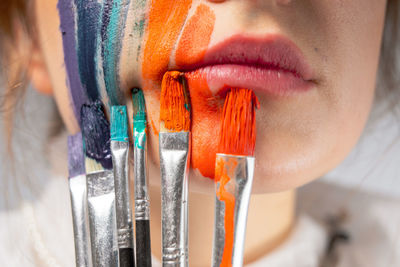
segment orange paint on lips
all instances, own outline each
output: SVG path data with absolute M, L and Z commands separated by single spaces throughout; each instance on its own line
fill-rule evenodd
M 209 89 L 206 81 L 204 77 L 196 72 L 192 72 L 185 75 L 188 83 L 188 87 L 190 91 L 192 112 L 192 145 L 191 164 L 193 169 L 199 170 L 202 175 L 209 178 L 214 179 L 215 165 L 215 156 L 217 152 L 219 128 L 224 100 L 218 96 L 214 96 Z
M 181 0 L 178 5 L 176 0 L 152 0 L 151 5 L 147 29 L 147 37 L 144 49 L 144 54 L 142 66 L 142 74 L 144 79 L 148 79 L 161 81 L 163 74 L 167 71 L 171 53 L 185 21 L 192 2 L 192 0 Z
M 215 14 L 208 6 L 204 4 L 200 4 L 197 8 L 194 15 L 192 16 L 186 24 L 181 36 L 176 53 L 176 64 L 178 67 L 198 63 L 202 61 L 205 55 L 207 49 L 210 42 L 211 36 L 214 29 L 215 21 Z

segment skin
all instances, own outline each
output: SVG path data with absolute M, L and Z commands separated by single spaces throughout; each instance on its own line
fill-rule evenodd
M 265 35 L 269 33 L 278 33 L 287 37 L 297 45 L 312 68 L 314 87 L 305 93 L 287 97 L 273 97 L 263 94 L 257 95 L 261 106 L 257 113 L 256 169 L 255 173 L 254 192 L 260 194 L 252 198 L 247 233 L 245 262 L 253 261 L 281 243 L 289 233 L 294 221 L 294 189 L 319 177 L 339 164 L 354 146 L 362 131 L 369 113 L 373 99 L 384 18 L 386 0 L 323 1 L 319 0 L 241 1 L 237 0 L 223 1 L 181 1 L 154 0 L 150 1 L 131 1 L 126 16 L 124 32 L 118 57 L 118 73 L 111 77 L 109 81 L 117 84 L 114 94 L 119 102 L 128 106 L 129 117 L 132 118 L 129 92 L 132 87 L 144 88 L 149 122 L 149 164 L 152 189 L 152 224 L 153 252 L 160 258 L 160 224 L 158 146 L 160 85 L 163 73 L 168 70 L 179 70 L 186 61 L 195 60 L 202 57 L 208 48 L 235 34 Z M 191 262 L 198 266 L 206 266 L 211 253 L 213 221 L 205 222 L 198 218 L 213 217 L 213 182 L 208 177 L 213 175 L 215 151 L 220 111 L 224 100 L 211 94 L 206 83 L 189 77 L 193 107 L 193 145 L 190 206 L 190 228 L 197 231 L 190 232 Z M 62 35 L 59 30 L 60 21 L 56 0 L 43 0 L 35 8 L 38 27 L 38 44 L 32 55 L 31 79 L 37 89 L 46 93 L 52 93 L 69 133 L 76 133 L 79 129 L 79 124 L 71 104 L 70 89 L 67 85 L 68 74 L 64 66 Z M 110 103 L 104 83 L 100 93 L 106 106 Z M 200 35 L 196 34 L 192 29 L 199 29 Z

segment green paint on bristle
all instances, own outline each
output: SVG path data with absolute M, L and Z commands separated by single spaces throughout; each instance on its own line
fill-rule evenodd
M 146 128 L 147 124 L 146 117 L 146 112 L 145 101 L 144 96 L 142 90 L 138 89 L 139 88 L 134 88 L 132 92 L 133 112 L 133 123 L 134 143 L 135 147 L 142 149 L 145 147 L 140 144 L 145 144 L 146 138 Z
M 138 89 L 139 88 L 134 88 L 132 92 L 133 110 L 133 118 L 134 122 L 137 121 L 146 121 L 146 110 L 144 96 L 142 90 Z
M 112 106 L 111 113 L 111 141 L 129 142 L 128 131 L 128 120 L 126 106 Z

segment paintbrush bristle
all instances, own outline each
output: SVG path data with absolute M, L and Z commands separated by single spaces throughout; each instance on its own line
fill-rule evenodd
M 69 177 L 75 177 L 79 175 L 85 174 L 85 162 L 83 146 L 82 134 L 81 133 L 77 133 L 77 134 L 69 136 L 67 141 L 68 145 L 68 163 Z
M 110 143 L 110 126 L 104 114 L 102 104 L 100 101 L 96 101 L 95 103 L 81 105 L 81 126 L 84 139 L 84 149 L 86 157 L 86 169 L 87 173 L 90 171 L 99 171 L 103 169 L 112 169 L 112 163 Z
M 128 122 L 127 111 L 126 106 L 112 106 L 111 111 L 111 140 L 114 141 L 127 142 L 129 141 L 128 132 Z
M 255 147 L 256 136 L 256 132 L 255 109 L 259 107 L 259 102 L 253 91 L 246 89 L 232 89 L 227 93 L 222 115 L 218 149 L 218 153 L 248 156 L 253 156 Z
M 146 121 L 146 111 L 144 95 L 142 90 L 138 88 L 134 88 L 132 91 L 132 96 L 133 114 L 133 118 L 134 122 L 137 121 Z
M 190 107 L 190 103 L 189 94 L 187 90 L 186 82 L 185 78 L 183 74 L 177 71 L 172 71 L 165 73 L 162 82 L 160 102 L 160 117 L 161 131 L 176 132 L 185 131 L 189 131 L 191 122 L 190 113 L 191 115 Z

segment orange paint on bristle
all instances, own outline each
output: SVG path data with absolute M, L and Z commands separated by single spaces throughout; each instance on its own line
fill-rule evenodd
M 189 65 L 200 62 L 204 57 L 210 41 L 212 33 L 214 29 L 215 19 L 215 15 L 211 8 L 204 4 L 200 4 L 197 8 L 193 16 L 189 20 L 186 24 L 181 36 L 177 49 L 175 59 L 177 66 Z
M 259 102 L 253 91 L 246 89 L 237 89 L 233 89 L 227 94 L 223 110 L 219 140 L 218 153 L 248 156 L 253 156 L 254 154 L 256 137 L 256 130 L 255 109 L 259 107 Z
M 146 41 L 144 48 L 144 53 L 142 67 L 143 79 L 161 80 L 162 74 L 167 70 L 170 59 L 170 56 L 181 31 L 192 3 L 192 0 L 181 0 L 178 5 L 176 0 L 151 0 L 150 9 L 148 19 L 148 25 L 146 29 L 147 34 Z
M 191 122 L 190 113 L 190 103 L 187 89 L 186 88 L 186 81 L 184 75 L 177 71 L 169 71 L 171 72 L 166 72 L 163 78 L 161 87 L 160 106 L 160 122 L 164 124 L 164 128 L 172 132 L 189 131 Z

